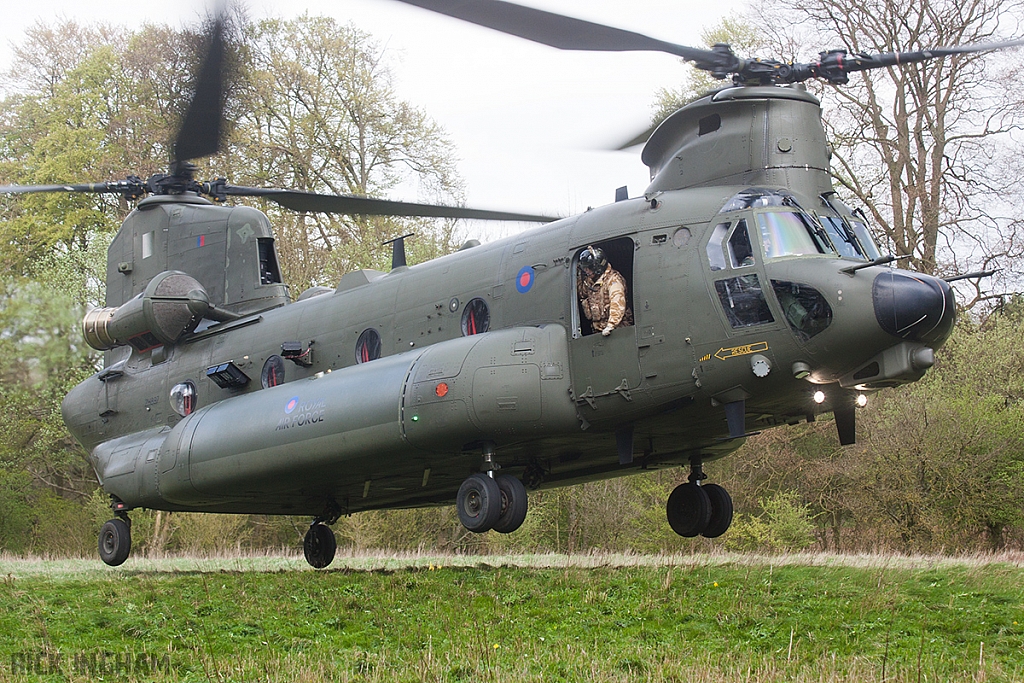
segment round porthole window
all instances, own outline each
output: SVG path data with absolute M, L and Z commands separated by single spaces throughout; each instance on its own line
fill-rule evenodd
M 270 356 L 264 364 L 261 375 L 261 381 L 263 388 L 269 388 L 277 386 L 285 382 L 285 365 L 282 357 L 276 354 Z
M 380 334 L 373 328 L 368 328 L 362 332 L 357 340 L 356 347 L 356 363 L 362 363 L 378 359 L 381 355 L 382 345 Z
M 174 386 L 170 392 L 170 402 L 173 410 L 178 414 L 183 417 L 190 415 L 195 409 L 196 405 L 196 386 L 190 381 L 185 381 Z
M 462 334 L 468 336 L 486 332 L 489 328 L 489 310 L 485 301 L 480 298 L 474 298 L 465 305 L 462 317 Z

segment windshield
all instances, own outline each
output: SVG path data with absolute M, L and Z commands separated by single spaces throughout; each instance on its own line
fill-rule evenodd
M 821 223 L 829 237 L 832 243 L 841 257 L 855 258 L 862 260 L 864 258 L 853 236 L 843 223 L 841 218 L 830 216 L 820 216 Z
M 852 227 L 859 241 L 864 249 L 869 260 L 874 260 L 882 256 L 870 233 L 867 227 L 863 222 L 855 220 L 851 220 Z
M 765 257 L 771 259 L 785 256 L 819 254 L 826 253 L 832 250 L 825 246 L 821 237 L 817 234 L 814 226 L 809 218 L 800 213 L 779 211 L 757 213 L 757 221 L 760 229 Z

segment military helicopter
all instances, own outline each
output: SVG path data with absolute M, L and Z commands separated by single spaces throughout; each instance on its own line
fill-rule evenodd
M 682 537 L 720 537 L 733 520 L 732 500 L 723 486 L 706 483 L 705 464 L 732 453 L 755 432 L 833 412 L 841 444 L 855 443 L 856 408 L 864 393 L 919 380 L 956 321 L 953 290 L 942 279 L 890 267 L 895 258 L 880 254 L 864 214 L 845 205 L 832 186 L 819 102 L 800 85 L 811 77 L 842 85 L 851 72 L 1015 45 L 1020 42 L 873 55 L 826 51 L 812 64 L 739 59 L 726 44 L 700 50 L 499 0 L 403 0 L 421 7 L 563 49 L 668 51 L 732 83 L 681 108 L 654 131 L 641 154 L 652 181 L 640 197 L 618 190 L 613 203 L 565 219 L 228 184 L 225 179 L 197 183 L 190 161 L 212 154 L 220 147 L 223 37 L 217 23 L 166 175 L 97 184 L 3 187 L 1 192 L 113 192 L 139 201 L 108 249 L 106 307 L 87 312 L 82 326 L 89 345 L 106 352 L 104 368 L 69 392 L 62 405 L 64 421 L 85 450 L 115 514 L 99 531 L 99 555 L 109 566 L 124 563 L 131 550 L 129 510 L 141 508 L 175 511 L 304 515 L 312 519 L 303 544 L 308 564 L 321 569 L 332 562 L 337 544 L 330 526 L 342 515 L 373 509 L 454 505 L 469 531 L 513 533 L 528 515 L 528 489 L 555 487 L 669 467 L 689 467 L 689 477 L 666 500 L 667 522 Z M 254 207 L 221 205 L 231 196 L 259 196 L 299 211 L 480 218 L 544 222 L 542 226 L 484 245 L 471 240 L 458 252 L 413 266 L 406 265 L 402 239 L 395 240 L 391 272 L 360 270 L 346 273 L 335 288 L 314 287 L 292 300 L 279 272 L 271 223 Z M 632 323 L 603 334 L 591 324 L 577 294 L 583 253 L 605 260 L 623 277 Z

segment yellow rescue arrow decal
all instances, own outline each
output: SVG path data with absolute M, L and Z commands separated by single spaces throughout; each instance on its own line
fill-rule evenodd
M 768 341 L 762 341 L 746 345 L 727 348 L 721 348 L 714 354 L 716 358 L 722 360 L 751 354 L 766 351 L 768 350 Z

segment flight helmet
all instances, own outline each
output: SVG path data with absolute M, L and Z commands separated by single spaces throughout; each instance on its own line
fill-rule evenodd
M 589 246 L 580 254 L 579 263 L 583 269 L 593 274 L 598 275 L 604 272 L 608 263 L 607 257 L 602 249 L 593 246 Z

